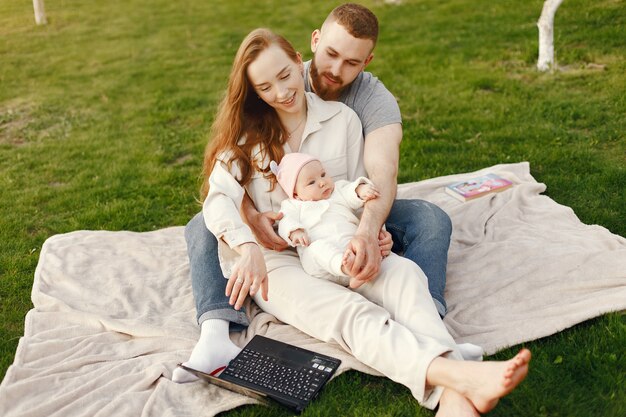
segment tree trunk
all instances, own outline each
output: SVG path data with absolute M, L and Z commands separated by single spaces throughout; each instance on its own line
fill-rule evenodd
M 554 50 L 553 35 L 554 17 L 557 10 L 563 0 L 545 0 L 544 3 L 541 15 L 537 24 L 539 31 L 539 55 L 537 65 L 538 71 L 546 71 L 554 67 Z
M 34 11 L 36 24 L 39 25 L 43 25 L 47 24 L 47 20 L 46 18 L 44 4 L 44 0 L 33 0 Z

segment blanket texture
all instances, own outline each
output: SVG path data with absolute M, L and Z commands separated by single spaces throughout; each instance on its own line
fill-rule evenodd
M 50 237 L 43 246 L 32 289 L 33 309 L 26 315 L 24 336 L 20 340 L 15 359 L 0 386 L 0 415 L 5 416 L 208 416 L 256 401 L 201 382 L 179 385 L 170 380 L 176 364 L 187 359 L 199 335 L 190 283 L 183 227 L 175 227 L 146 233 L 93 231 L 81 231 Z M 585 320 L 607 312 L 626 309 L 626 240 L 599 226 L 583 225 L 571 210 L 540 194 L 546 189 L 531 177 L 527 163 L 494 166 L 477 172 L 437 178 L 400 186 L 398 198 L 422 198 L 438 204 L 451 216 L 454 228 L 450 250 L 446 296 L 450 310 L 444 322 L 456 340 L 481 345 L 488 355 L 509 346 L 547 336 Z M 258 333 L 337 357 L 343 361 L 340 372 L 351 369 L 374 373 L 336 345 L 321 343 L 250 305 L 252 323 L 248 331 L 231 335 L 235 343 L 241 346 Z M 490 171 L 511 179 L 516 185 L 511 189 L 463 204 L 444 193 L 444 185 Z

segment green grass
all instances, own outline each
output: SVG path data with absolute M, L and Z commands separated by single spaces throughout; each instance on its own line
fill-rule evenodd
M 248 31 L 260 25 L 275 28 L 309 58 L 309 35 L 336 3 L 328 1 L 142 1 L 87 2 L 74 0 L 47 1 L 48 26 L 35 27 L 31 2 L 3 0 L 0 6 L 0 377 L 12 361 L 30 302 L 33 275 L 43 241 L 53 234 L 85 229 L 145 231 L 184 223 L 200 209 L 195 201 L 205 139 L 237 45 Z M 547 194 L 560 203 L 572 207 L 584 223 L 601 225 L 626 237 L 626 93 L 626 2 L 622 0 L 567 0 L 557 12 L 555 40 L 558 62 L 565 70 L 541 75 L 534 68 L 537 52 L 536 23 L 543 1 L 406 0 L 398 7 L 371 0 L 363 2 L 379 15 L 382 32 L 371 69 L 397 96 L 405 119 L 399 180 L 405 182 L 482 168 L 496 163 L 530 161 L 533 176 L 548 185 Z M 615 313 L 591 320 L 551 337 L 528 343 L 535 356 L 529 379 L 491 413 L 495 416 L 626 416 L 626 325 L 622 314 Z M 385 379 L 350 372 L 334 380 L 304 415 L 403 416 L 433 414 L 420 408 L 406 389 Z M 232 416 L 287 415 L 281 408 L 244 407 L 227 414 Z M 493 356 L 501 359 L 516 351 L 516 347 Z

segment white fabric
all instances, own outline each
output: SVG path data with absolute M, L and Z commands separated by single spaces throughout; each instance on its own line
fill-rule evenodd
M 361 123 L 353 110 L 340 102 L 324 101 L 312 93 L 306 93 L 307 103 L 307 118 L 299 150 L 292 150 L 285 143 L 285 153 L 300 152 L 316 156 L 323 165 L 326 171 L 335 181 L 355 178 L 366 175 L 363 163 L 363 143 Z M 230 249 L 243 243 L 254 241 L 253 234 L 241 219 L 239 211 L 244 190 L 235 179 L 241 177 L 236 164 L 231 165 L 230 172 L 224 163 L 217 163 L 210 176 L 210 187 L 208 195 L 203 204 L 203 217 L 208 228 L 220 241 L 219 249 L 221 266 L 225 276 L 229 276 L 237 253 Z M 254 202 L 257 209 L 261 212 L 269 211 L 278 212 L 282 201 L 288 197 L 280 186 L 276 185 L 272 191 L 269 190 L 269 183 L 260 172 L 255 171 L 249 184 L 244 188 Z M 271 161 L 257 153 L 258 157 L 255 161 L 260 168 L 268 167 Z
M 336 284 L 326 280 L 313 278 L 304 272 L 297 255 L 290 251 L 265 253 L 272 294 L 268 303 L 258 296 L 254 299 L 262 309 L 281 320 L 322 341 L 337 343 L 363 363 L 375 369 L 391 379 L 408 387 L 419 403 L 433 410 L 442 392 L 438 389 L 431 391 L 426 389 L 426 371 L 432 360 L 445 353 L 449 358 L 462 359 L 462 355 L 442 322 L 435 305 L 428 291 L 427 279 L 419 267 L 410 261 L 392 253 L 383 261 L 377 279 L 354 290 Z M 401 367 L 398 358 L 403 358 Z
M 281 212 L 283 216 L 279 223 L 278 234 L 292 246 L 295 246 L 289 236 L 294 230 L 302 229 L 306 232 L 311 242 L 309 246 L 296 246 L 305 272 L 312 276 L 329 279 L 342 285 L 348 286 L 349 281 L 341 269 L 343 255 L 349 241 L 354 235 L 358 227 L 359 220 L 355 211 L 364 206 L 364 201 L 357 196 L 356 189 L 360 184 L 371 183 L 367 178 L 361 177 L 351 182 L 343 180 L 336 181 L 334 190 L 328 199 L 315 201 L 304 201 L 293 199 L 284 199 L 281 205 Z
M 362 362 L 410 388 L 413 395 L 420 403 L 430 408 L 435 408 L 440 394 L 440 390 L 426 391 L 426 371 L 431 361 L 437 356 L 456 349 L 456 345 L 443 324 L 428 290 L 426 277 L 417 265 L 398 257 L 389 257 L 382 265 L 380 274 L 376 282 L 364 285 L 356 292 L 328 281 L 316 279 L 305 273 L 299 259 L 293 251 L 263 251 L 272 293 L 270 301 L 266 302 L 259 296 L 255 300 L 264 311 L 318 339 L 328 342 L 336 342 Z M 350 120 L 357 118 L 352 110 L 340 103 L 322 101 L 314 95 L 308 94 L 307 109 L 308 118 L 299 152 L 316 156 L 329 175 L 338 182 L 349 179 L 356 180 L 361 174 L 363 145 L 359 129 L 350 129 Z M 236 166 L 221 163 L 213 169 L 210 176 L 210 189 L 203 206 L 203 214 L 207 228 L 220 240 L 219 251 L 221 266 L 225 276 L 229 276 L 237 256 L 232 255 L 236 246 L 241 244 L 249 233 L 243 225 L 239 212 L 243 190 L 236 180 L 241 175 Z M 258 167 L 259 176 L 246 185 L 247 191 L 258 210 L 263 212 L 268 199 L 272 208 L 286 199 L 286 192 L 271 191 L 271 182 L 260 173 L 261 169 L 270 165 L 267 155 L 257 152 L 253 163 Z M 306 131 L 310 122 L 320 118 L 324 111 L 328 114 L 315 132 Z M 344 151 L 347 157 L 340 164 L 346 168 L 338 170 L 328 164 Z M 405 366 L 397 367 L 396 359 L 407 354 Z M 311 266 L 307 255 L 301 260 Z M 456 351 L 449 354 L 461 358 L 460 353 Z M 334 213 L 335 205 L 327 211 Z M 314 242 L 314 246 L 319 246 L 322 242 Z
M 50 237 L 43 246 L 34 279 L 32 297 L 34 307 L 26 316 L 24 336 L 20 340 L 14 360 L 0 386 L 0 415 L 7 417 L 80 416 L 211 416 L 254 400 L 199 382 L 180 385 L 169 381 L 176 363 L 186 361 L 199 337 L 182 226 L 145 233 L 93 231 L 81 231 Z M 446 297 L 450 311 L 444 322 L 457 341 L 479 344 L 489 355 L 503 348 L 547 336 L 605 312 L 626 310 L 626 240 L 601 227 L 583 225 L 571 210 L 540 194 L 546 189 L 531 177 L 527 163 L 496 166 L 472 173 L 449 176 L 400 186 L 399 196 L 422 198 L 435 202 L 450 214 L 454 227 L 450 251 Z M 320 342 L 280 322 L 255 308 L 251 326 L 247 333 L 231 335 L 240 347 L 256 332 L 342 359 L 341 371 L 351 369 L 374 373 L 336 345 Z M 445 194 L 442 186 L 491 171 L 515 181 L 514 188 L 464 204 Z

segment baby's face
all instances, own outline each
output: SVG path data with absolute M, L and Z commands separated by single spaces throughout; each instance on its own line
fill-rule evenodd
M 328 199 L 334 190 L 334 180 L 328 175 L 327 175 L 320 161 L 311 161 L 302 167 L 300 171 L 295 185 L 294 194 L 294 198 L 304 201 L 315 201 Z

